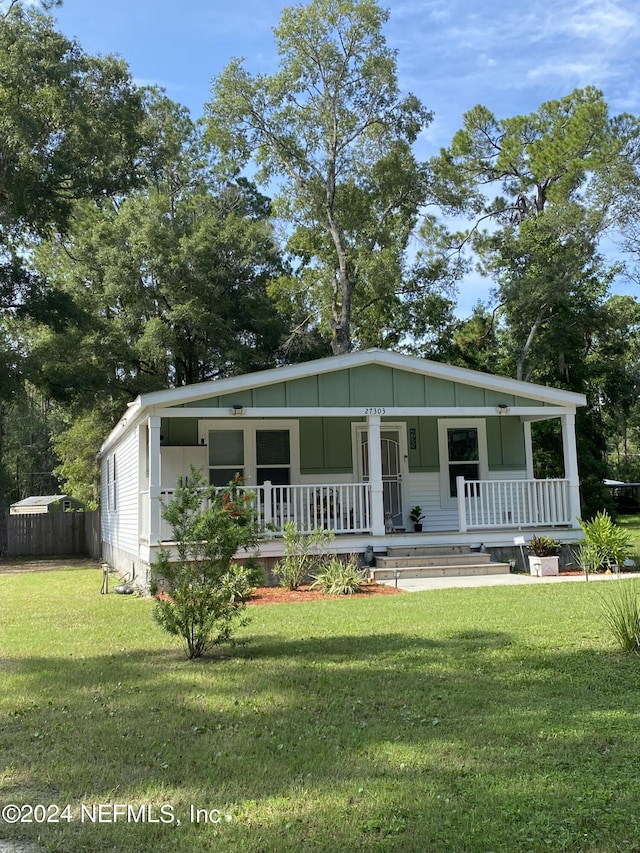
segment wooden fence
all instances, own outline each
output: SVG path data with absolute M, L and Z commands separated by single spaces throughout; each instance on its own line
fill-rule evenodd
M 100 533 L 99 512 L 66 512 L 46 514 L 20 515 L 11 515 L 7 516 L 8 528 L 8 556 L 50 556 L 87 555 L 96 560 L 100 558 Z

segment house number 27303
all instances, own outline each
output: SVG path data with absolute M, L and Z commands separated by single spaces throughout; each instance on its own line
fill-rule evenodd
M 364 415 L 382 415 L 386 414 L 386 407 L 368 407 L 364 409 Z

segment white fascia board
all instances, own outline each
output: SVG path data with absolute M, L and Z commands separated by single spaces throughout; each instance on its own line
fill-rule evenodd
M 334 356 L 298 364 L 285 366 L 223 379 L 215 380 L 143 395 L 140 399 L 143 406 L 178 406 L 186 402 L 193 402 L 213 396 L 220 396 L 230 393 L 255 388 L 334 371 L 373 362 L 371 355 L 366 351 L 338 356 Z
M 143 400 L 139 395 L 135 400 L 129 403 L 127 409 L 118 422 L 106 438 L 96 456 L 97 459 L 101 459 L 107 449 L 113 445 L 118 439 L 127 433 L 134 423 L 138 422 L 145 414 L 141 400 Z

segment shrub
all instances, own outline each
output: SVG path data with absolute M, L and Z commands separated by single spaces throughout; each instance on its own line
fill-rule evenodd
M 528 542 L 528 548 L 535 556 L 544 557 L 558 556 L 560 552 L 561 546 L 559 542 L 551 537 L 541 536 L 535 536 Z
M 242 622 L 242 614 L 256 577 L 255 561 L 250 559 L 245 566 L 232 563 L 236 551 L 253 549 L 257 544 L 257 533 L 251 498 L 240 492 L 237 479 L 230 486 L 230 492 L 222 494 L 211 487 L 206 487 L 203 475 L 192 467 L 188 485 L 178 484 L 173 499 L 163 507 L 163 515 L 172 528 L 178 559 L 173 561 L 169 552 L 162 550 L 152 568 L 151 593 L 159 592 L 161 578 L 168 584 L 170 594 L 157 600 L 153 613 L 155 619 L 167 632 L 183 640 L 189 660 L 200 657 L 213 646 L 231 641 L 234 627 Z M 234 501 L 229 501 L 229 493 L 233 493 Z
M 360 592 L 365 581 L 365 572 L 360 569 L 357 555 L 353 554 L 346 562 L 335 556 L 323 563 L 319 572 L 314 576 L 315 580 L 312 586 L 320 589 L 323 593 L 331 595 L 347 595 Z
M 274 575 L 278 578 L 280 585 L 290 590 L 296 590 L 306 578 L 312 577 L 314 571 L 323 557 L 325 548 L 333 538 L 333 531 L 321 529 L 316 529 L 312 534 L 306 534 L 299 531 L 294 522 L 287 522 L 283 529 L 284 556 L 279 560 L 274 569 Z
M 609 585 L 608 596 L 603 597 L 601 604 L 604 617 L 615 639 L 624 650 L 636 652 L 640 651 L 640 600 L 636 583 L 628 581 L 617 581 Z
M 578 563 L 584 568 L 585 572 L 610 569 L 614 566 L 621 566 L 631 556 L 632 548 L 630 536 L 623 528 L 613 522 L 610 516 L 605 511 L 597 513 L 590 521 L 579 521 L 585 536 L 585 540 L 578 548 L 577 557 Z

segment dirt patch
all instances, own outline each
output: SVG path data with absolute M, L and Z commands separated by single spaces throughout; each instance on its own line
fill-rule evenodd
M 292 591 L 279 586 L 258 588 L 252 597 L 246 604 L 251 605 L 260 605 L 293 602 L 306 602 L 324 600 L 356 598 L 402 594 L 402 590 L 390 586 L 368 583 L 362 588 L 362 592 L 352 596 L 340 595 L 326 595 L 315 589 L 311 589 L 308 585 L 304 585 Z
M 0 559 L 0 574 L 9 573 L 42 572 L 53 571 L 72 568 L 97 568 L 98 564 L 94 562 L 88 557 L 82 557 L 70 556 L 72 557 L 48 558 L 21 557 L 6 559 Z

